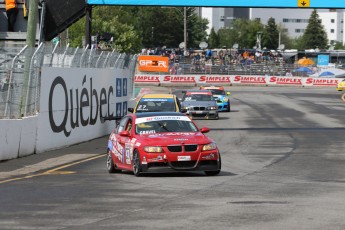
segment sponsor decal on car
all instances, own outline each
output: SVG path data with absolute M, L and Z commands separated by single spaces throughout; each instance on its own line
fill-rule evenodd
M 185 121 L 189 121 L 191 120 L 187 117 L 185 116 L 156 116 L 152 117 L 149 117 L 137 118 L 135 122 L 137 124 L 139 124 L 153 121 L 170 120 L 178 120 Z

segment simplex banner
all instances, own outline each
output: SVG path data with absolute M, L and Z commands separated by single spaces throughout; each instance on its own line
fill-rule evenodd
M 150 0 L 87 0 L 87 4 L 94 5 L 124 5 L 147 6 L 173 6 L 212 7 L 257 7 L 264 8 L 262 7 L 275 8 L 339 8 L 345 8 L 345 0 L 330 0 L 326 1 L 322 0 L 286 0 L 282 1 L 270 0 L 248 0 L 244 1 L 232 0 L 178 0 L 170 1 L 158 0 L 154 1 Z
M 204 84 L 213 85 L 238 85 L 242 84 L 263 85 L 275 85 L 298 86 L 323 86 L 336 87 L 338 83 L 345 78 L 322 78 L 300 77 L 269 76 L 257 76 L 235 75 L 135 75 L 135 84 L 152 84 L 156 85 L 165 84 L 182 84 L 206 85 Z

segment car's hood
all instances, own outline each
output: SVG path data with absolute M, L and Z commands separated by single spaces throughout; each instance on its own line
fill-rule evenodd
M 170 133 L 164 133 L 148 134 L 138 135 L 137 138 L 137 143 L 139 143 L 146 146 L 149 145 L 158 146 L 177 145 L 186 144 L 184 145 L 191 144 L 207 144 L 213 141 L 208 137 L 199 132 L 195 133 L 191 133 L 172 132 Z
M 182 106 L 206 106 L 204 107 L 210 106 L 214 106 L 216 105 L 216 101 L 184 101 L 182 104 Z

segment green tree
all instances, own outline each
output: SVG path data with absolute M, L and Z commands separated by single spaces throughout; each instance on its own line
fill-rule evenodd
M 334 46 L 334 50 L 344 50 L 345 49 L 345 45 L 341 42 L 337 41 L 333 43 L 330 45 Z
M 220 43 L 220 47 L 224 47 L 224 46 L 228 48 L 232 48 L 234 44 L 235 44 L 238 42 L 239 32 L 234 29 L 220 29 L 218 32 L 219 39 Z
M 233 28 L 235 31 L 238 31 L 238 43 L 240 48 L 245 48 L 250 49 L 256 45 L 257 37 L 257 33 L 261 31 L 263 31 L 264 28 L 260 21 L 256 20 L 240 19 L 238 19 L 234 21 Z
M 278 28 L 275 22 L 275 19 L 271 17 L 270 17 L 265 28 L 263 33 L 262 44 L 263 44 L 262 47 L 266 47 L 268 49 L 272 49 L 274 50 L 278 48 L 279 38 L 279 33 Z
M 140 36 L 140 32 L 135 28 L 137 27 L 135 18 L 131 16 L 132 12 L 138 10 L 134 7 L 130 7 L 98 6 L 93 8 L 92 29 L 92 35 L 96 35 L 96 33 L 103 34 L 104 32 L 109 33 L 113 35 L 113 42 L 112 47 L 120 52 L 131 53 L 137 53 L 141 49 L 142 45 Z M 85 17 L 76 23 L 71 26 L 69 30 L 70 44 L 74 47 L 78 46 L 82 46 L 82 40 L 85 35 Z
M 219 37 L 217 33 L 216 33 L 214 28 L 212 28 L 210 32 L 210 34 L 208 38 L 209 49 L 210 48 L 218 48 L 220 44 Z
M 317 48 L 322 49 L 326 49 L 328 45 L 328 41 L 327 34 L 322 24 L 318 14 L 316 10 L 314 9 L 311 14 L 310 19 L 309 17 L 309 22 L 306 29 L 304 34 L 303 35 L 303 45 L 304 49 L 313 49 Z

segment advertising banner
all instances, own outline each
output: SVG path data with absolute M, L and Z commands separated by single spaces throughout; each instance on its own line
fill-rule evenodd
M 40 152 L 89 140 L 109 134 L 115 126 L 115 121 L 103 121 L 100 117 L 122 116 L 127 113 L 128 91 L 128 79 L 125 77 L 130 74 L 121 75 L 121 71 L 114 69 L 94 69 L 64 68 L 54 68 L 44 67 L 42 70 L 40 111 L 38 120 L 37 141 L 36 151 Z
M 315 8 L 345 8 L 345 0 L 330 0 L 326 1 L 322 0 L 286 0 L 282 1 L 270 0 L 248 0 L 244 1 L 232 0 L 183 0 L 165 1 L 159 0 L 155 1 L 149 0 L 87 0 L 87 4 L 102 5 L 124 5 L 147 6 L 175 6 L 206 7 L 247 7 L 251 8 L 254 7 L 283 8 L 304 8 L 308 7 Z
M 268 76 L 259 76 L 251 75 L 253 76 L 239 75 L 135 75 L 135 84 L 146 84 L 155 85 L 168 84 L 195 85 L 238 85 L 263 85 L 268 86 L 272 85 L 287 86 L 326 86 L 335 87 L 344 78 L 323 78 L 301 77 Z
M 139 57 L 138 55 L 139 71 L 144 72 L 169 72 L 169 61 L 168 57 L 157 56 L 153 55 L 152 56 L 148 55 L 140 55 Z

